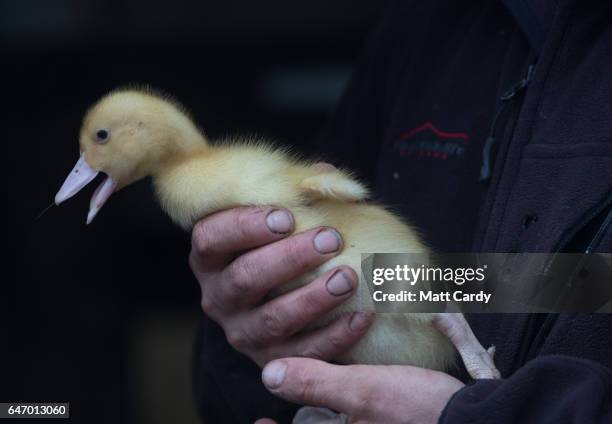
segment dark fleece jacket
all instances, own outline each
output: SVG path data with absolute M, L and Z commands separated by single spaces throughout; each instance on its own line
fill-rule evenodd
M 423 2 L 393 1 L 371 36 L 348 91 L 326 135 L 324 151 L 333 162 L 359 169 L 370 180 L 378 196 L 417 226 L 428 243 L 438 251 L 525 252 L 589 251 L 612 252 L 611 203 L 612 199 L 612 4 L 598 0 L 553 1 L 531 0 L 505 2 L 441 0 Z M 463 372 L 457 375 L 469 384 L 452 398 L 439 421 L 446 423 L 562 423 L 612 422 L 612 315 L 599 314 L 480 314 L 467 317 L 483 346 L 496 345 L 496 363 L 504 378 L 471 382 Z M 260 370 L 227 346 L 220 329 L 205 319 L 196 357 L 196 397 L 208 422 L 249 422 L 264 415 L 288 422 L 294 407 L 272 398 L 259 383 Z

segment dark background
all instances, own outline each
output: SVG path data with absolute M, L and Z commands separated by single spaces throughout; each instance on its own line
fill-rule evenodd
M 187 265 L 190 236 L 172 225 L 154 202 L 149 182 L 141 182 L 113 196 L 91 226 L 84 225 L 93 185 L 59 208 L 51 208 L 40 220 L 33 219 L 49 203 L 78 158 L 77 135 L 85 109 L 108 90 L 129 82 L 149 83 L 173 94 L 189 108 L 200 125 L 214 138 L 229 134 L 256 134 L 293 145 L 306 153 L 337 101 L 366 35 L 382 4 L 381 0 L 217 1 L 86 0 L 24 1 L 0 1 L 0 72 L 2 84 L 2 199 L 5 212 L 4 234 L 0 384 L 0 401 L 70 401 L 73 422 L 98 423 L 137 422 L 195 422 L 189 379 L 191 345 L 199 313 L 199 291 Z

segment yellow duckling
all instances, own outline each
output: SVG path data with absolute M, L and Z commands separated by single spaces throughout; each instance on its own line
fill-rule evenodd
M 148 89 L 132 89 L 112 91 L 96 103 L 86 114 L 80 133 L 80 158 L 54 199 L 58 204 L 71 197 L 102 172 L 107 176 L 92 196 L 86 223 L 91 222 L 112 193 L 146 176 L 152 176 L 158 201 L 174 222 L 188 231 L 200 219 L 214 212 L 242 205 L 272 205 L 285 207 L 294 213 L 297 232 L 324 225 L 334 227 L 343 235 L 345 246 L 342 253 L 313 272 L 283 287 L 282 291 L 290 290 L 339 265 L 347 265 L 356 270 L 360 268 L 361 252 L 425 252 L 426 248 L 412 229 L 383 207 L 362 202 L 369 193 L 351 174 L 335 169 L 323 173 L 314 163 L 300 160 L 279 149 L 263 143 L 235 140 L 212 145 L 179 104 Z M 499 377 L 492 360 L 492 351 L 486 352 L 478 342 L 461 314 L 382 314 L 376 320 L 366 336 L 340 360 L 346 363 L 379 364 L 410 364 L 438 370 L 448 370 L 454 360 L 456 347 L 473 377 Z M 375 310 L 366 284 L 362 282 L 354 296 L 315 324 L 324 325 L 340 314 L 355 310 Z

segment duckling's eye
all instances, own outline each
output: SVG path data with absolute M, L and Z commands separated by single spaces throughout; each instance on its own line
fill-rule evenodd
M 96 132 L 96 138 L 98 143 L 103 144 L 107 142 L 109 138 L 109 134 L 108 130 L 102 129 L 101 129 Z

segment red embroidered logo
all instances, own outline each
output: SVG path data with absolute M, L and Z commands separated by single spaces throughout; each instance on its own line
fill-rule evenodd
M 452 156 L 457 157 L 462 157 L 468 142 L 468 137 L 466 133 L 454 133 L 442 131 L 437 128 L 429 121 L 400 135 L 397 141 L 394 142 L 394 149 L 398 149 L 400 156 L 421 157 L 430 157 L 436 159 L 447 159 Z

